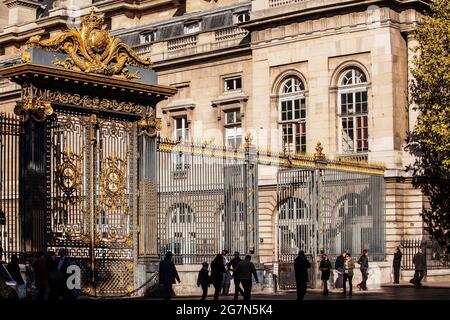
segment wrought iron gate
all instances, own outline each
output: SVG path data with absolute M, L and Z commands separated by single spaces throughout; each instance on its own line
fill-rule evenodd
M 299 168 L 279 169 L 277 179 L 278 208 L 277 227 L 278 236 L 277 241 L 278 260 L 280 264 L 279 284 L 281 288 L 289 288 L 295 286 L 294 279 L 287 270 L 291 270 L 289 266 L 294 260 L 299 250 L 303 250 L 310 259 L 314 269 L 317 262 L 317 257 L 322 250 L 333 260 L 344 250 L 356 255 L 360 254 L 364 248 L 370 251 L 370 259 L 376 261 L 383 261 L 385 257 L 385 237 L 383 179 L 383 175 L 366 173 L 358 170 L 348 171 L 322 167 L 314 168 Z M 314 272 L 310 272 L 310 279 L 314 284 L 315 278 Z
M 15 116 L 7 114 L 0 114 L 0 246 L 4 251 L 4 256 L 0 258 L 8 261 L 9 255 L 20 253 L 20 239 L 19 216 L 19 149 L 20 123 Z
M 51 121 L 47 131 L 48 145 L 47 161 L 50 185 L 48 198 L 47 231 L 48 238 L 47 245 L 49 249 L 58 250 L 63 248 L 68 249 L 70 256 L 75 259 L 84 271 L 83 283 L 86 287 L 91 283 L 95 284 L 97 293 L 105 295 L 121 294 L 133 290 L 133 240 L 131 227 L 135 218 L 136 203 L 134 198 L 138 190 L 133 190 L 137 177 L 137 131 L 136 124 L 123 119 L 90 114 L 58 112 L 56 117 Z
M 168 249 L 174 253 L 174 261 L 179 264 L 197 264 L 211 260 L 224 249 L 231 252 L 238 251 L 242 254 L 257 252 L 257 167 L 248 149 L 244 150 L 230 150 L 220 147 L 201 145 L 164 140 L 158 143 L 158 235 L 159 251 L 162 256 Z

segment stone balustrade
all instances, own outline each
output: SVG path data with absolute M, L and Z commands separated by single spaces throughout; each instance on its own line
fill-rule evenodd
M 238 27 L 230 27 L 228 28 L 222 29 L 215 31 L 215 41 L 219 42 L 222 41 L 233 40 L 231 39 L 241 38 L 247 35 L 248 31 L 245 30 Z
M 167 48 L 169 52 L 178 50 L 183 49 L 195 47 L 197 44 L 197 35 L 193 35 L 191 36 L 183 37 L 170 40 L 167 43 Z
M 269 0 L 269 7 L 271 8 L 283 6 L 295 3 L 304 2 L 309 0 Z
M 248 38 L 246 38 L 248 31 L 235 26 L 209 32 L 205 32 L 193 35 L 172 39 L 165 41 L 159 41 L 151 43 L 146 43 L 133 46 L 133 48 L 139 55 L 149 57 L 152 62 L 158 62 L 170 59 L 215 51 L 230 48 L 242 46 L 248 44 Z
M 146 43 L 136 46 L 133 48 L 138 55 L 149 55 L 152 51 L 152 44 L 150 43 Z
M 338 156 L 338 160 L 344 160 L 350 161 L 361 162 L 363 163 L 368 161 L 368 154 L 364 153 L 359 154 L 357 153 L 353 154 L 342 154 Z

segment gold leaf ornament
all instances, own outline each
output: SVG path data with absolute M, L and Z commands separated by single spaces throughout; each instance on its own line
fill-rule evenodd
M 42 48 L 51 51 L 64 53 L 68 55 L 67 59 L 61 60 L 55 58 L 53 63 L 67 69 L 89 73 L 100 74 L 124 79 L 128 79 L 140 78 L 139 73 L 130 71 L 126 66 L 127 65 L 143 68 L 150 68 L 152 62 L 147 58 L 142 58 L 138 55 L 126 44 L 120 39 L 111 35 L 108 31 L 101 28 L 105 20 L 96 14 L 92 7 L 90 14 L 82 18 L 81 29 L 73 28 L 65 31 L 47 40 L 43 40 L 38 36 L 34 36 L 29 39 L 27 43 L 28 47 L 33 48 Z

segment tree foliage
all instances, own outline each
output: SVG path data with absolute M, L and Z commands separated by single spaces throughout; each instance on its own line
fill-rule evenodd
M 410 135 L 410 140 L 408 146 L 409 151 L 417 157 L 412 167 L 415 186 L 420 188 L 424 194 L 428 197 L 430 206 L 424 209 L 422 214 L 429 233 L 442 244 L 448 246 L 450 234 L 450 100 L 450 0 L 436 0 L 431 6 L 432 14 L 423 18 L 415 32 L 415 36 L 419 44 L 416 52 L 412 74 L 415 80 L 410 84 L 412 102 L 416 104 L 419 114 L 414 130 Z

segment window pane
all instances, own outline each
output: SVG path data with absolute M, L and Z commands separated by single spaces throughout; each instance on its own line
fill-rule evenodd
M 305 119 L 306 117 L 305 99 L 302 99 L 301 102 L 301 108 L 300 117 L 301 119 Z
M 235 116 L 234 112 L 227 112 L 226 115 L 226 124 L 231 124 L 235 122 L 234 119 L 234 114 Z
M 345 94 L 341 94 L 341 114 L 347 114 L 347 95 Z
M 235 81 L 235 89 L 241 89 L 242 87 L 242 82 L 241 78 L 236 78 Z
M 363 91 L 365 92 L 362 92 L 362 111 L 363 113 L 367 113 L 367 91 Z
M 342 83 L 340 84 L 345 85 L 349 85 L 353 84 L 352 70 L 348 70 L 350 71 L 347 71 L 345 75 L 343 77 Z
M 295 109 L 294 115 L 296 120 L 300 119 L 300 102 L 299 100 L 295 100 L 294 103 L 294 111 Z
M 364 73 L 362 73 L 359 69 L 355 69 L 355 82 L 358 83 L 366 83 L 367 81 Z
M 343 118 L 342 121 L 342 148 L 344 153 L 353 152 L 354 150 L 354 145 L 353 124 L 353 118 Z
M 176 121 L 176 128 L 178 129 L 182 128 L 182 124 L 183 120 L 182 118 L 177 118 Z

